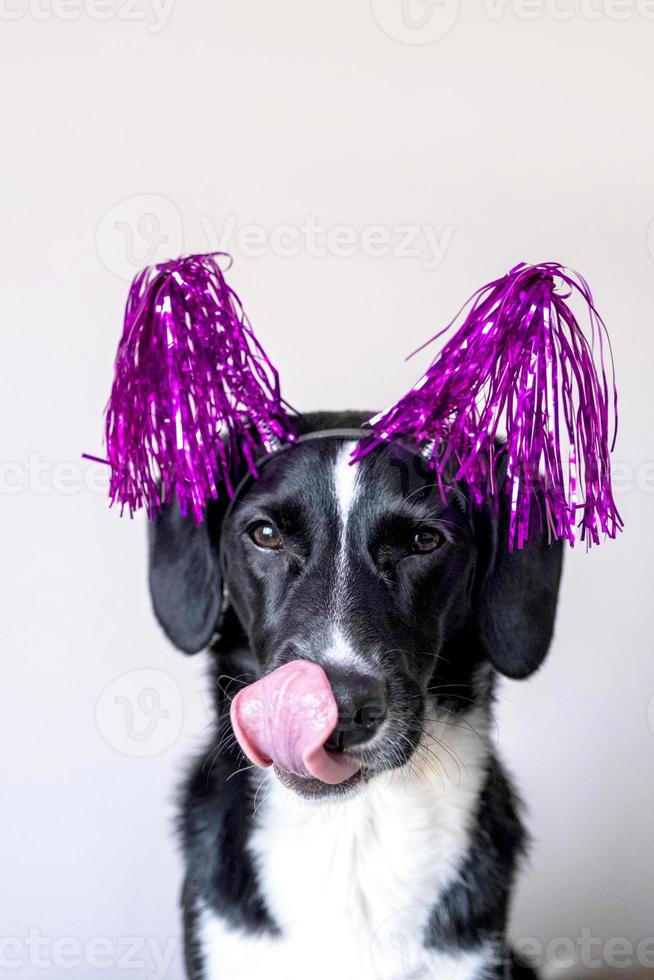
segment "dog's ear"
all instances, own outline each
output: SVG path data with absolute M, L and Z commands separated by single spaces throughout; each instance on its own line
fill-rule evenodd
M 185 653 L 195 653 L 206 647 L 219 624 L 222 606 L 222 583 L 218 552 L 218 534 L 221 516 L 210 503 L 204 523 L 197 525 L 192 517 L 183 517 L 176 501 L 161 510 L 149 528 L 149 584 L 153 606 L 157 619 L 171 641 Z
M 559 539 L 550 543 L 541 531 L 534 533 L 532 541 L 521 550 L 508 551 L 509 508 L 507 498 L 501 494 L 499 517 L 495 518 L 486 510 L 477 520 L 480 569 L 476 592 L 475 611 L 479 636 L 484 651 L 495 668 L 511 678 L 525 678 L 538 668 L 544 659 L 552 639 L 562 565 L 562 543 Z

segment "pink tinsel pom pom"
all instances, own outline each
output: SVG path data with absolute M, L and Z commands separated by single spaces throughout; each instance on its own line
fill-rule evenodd
M 497 509 L 496 456 L 505 455 L 505 491 L 510 505 L 509 548 L 520 548 L 528 541 L 535 523 L 554 537 L 574 543 L 577 526 L 582 540 L 599 543 L 601 533 L 613 538 L 622 525 L 611 489 L 610 458 L 617 426 L 617 397 L 613 375 L 608 383 L 604 363 L 604 345 L 611 349 L 604 324 L 596 309 L 585 279 L 553 262 L 530 266 L 521 263 L 505 276 L 482 287 L 466 305 L 467 314 L 420 381 L 399 402 L 370 422 L 373 432 L 354 455 L 356 460 L 384 442 L 405 436 L 424 445 L 442 492 L 449 477 L 466 484 L 472 504 L 479 506 L 490 497 Z M 575 293 L 586 303 L 590 326 L 590 341 L 584 334 L 567 301 Z M 535 487 L 543 491 L 544 513 L 535 512 Z M 438 337 L 453 327 L 456 319 Z
M 236 294 L 227 284 L 213 254 L 188 256 L 142 270 L 131 285 L 126 308 L 124 329 L 116 357 L 114 381 L 106 415 L 106 441 L 108 461 L 111 467 L 110 499 L 133 511 L 145 505 L 151 517 L 176 495 L 182 512 L 202 521 L 207 501 L 218 496 L 220 483 L 231 496 L 235 460 L 244 458 L 253 473 L 255 454 L 275 449 L 281 441 L 293 441 L 293 432 L 279 388 L 278 375 L 254 335 Z

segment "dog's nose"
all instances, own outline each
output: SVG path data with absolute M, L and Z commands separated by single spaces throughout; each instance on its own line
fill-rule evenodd
M 326 743 L 325 747 L 334 751 L 346 752 L 353 747 L 363 745 L 373 738 L 386 717 L 386 700 L 385 685 L 374 676 L 363 674 L 341 673 L 327 668 L 326 672 L 338 707 L 338 723 Z

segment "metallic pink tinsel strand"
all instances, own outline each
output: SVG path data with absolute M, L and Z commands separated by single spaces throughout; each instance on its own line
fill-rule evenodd
M 182 512 L 202 521 L 206 502 L 218 496 L 221 484 L 231 495 L 235 461 L 242 458 L 253 471 L 255 456 L 295 437 L 280 390 L 278 375 L 254 335 L 237 296 L 226 282 L 214 255 L 193 255 L 147 268 L 136 276 L 128 296 L 123 334 L 118 348 L 113 386 L 106 414 L 106 447 L 111 470 L 110 499 L 133 512 L 145 505 L 151 518 L 176 495 Z
M 510 506 L 509 548 L 522 548 L 538 525 L 553 538 L 564 538 L 574 545 L 576 528 L 587 544 L 599 543 L 601 533 L 613 538 L 623 525 L 611 489 L 610 457 L 617 428 L 617 398 L 608 335 L 585 279 L 555 263 L 518 265 L 505 276 L 479 289 L 459 314 L 434 340 L 450 330 L 468 307 L 462 323 L 442 349 L 420 381 L 399 402 L 370 421 L 372 432 L 354 455 L 357 460 L 381 444 L 404 437 L 427 445 L 438 484 L 442 488 L 452 478 L 466 484 L 471 503 L 479 507 L 489 497 L 497 510 L 496 465 L 503 456 L 506 474 L 503 488 Z M 567 301 L 574 293 L 581 297 L 587 306 L 590 329 L 590 341 L 584 334 Z M 545 512 L 537 511 L 535 489 L 541 490 Z M 605 345 L 611 361 L 610 384 L 604 364 Z

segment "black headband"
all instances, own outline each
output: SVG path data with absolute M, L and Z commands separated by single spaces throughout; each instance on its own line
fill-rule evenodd
M 271 460 L 291 450 L 300 444 L 313 441 L 331 439 L 335 439 L 343 441 L 359 441 L 367 435 L 362 428 L 336 428 L 334 429 L 318 430 L 301 435 L 292 442 L 280 443 L 277 448 L 269 452 L 261 453 L 254 461 L 254 467 L 257 473 Z M 226 521 L 245 490 L 257 478 L 252 471 L 248 471 L 238 484 L 228 504 L 223 520 Z

